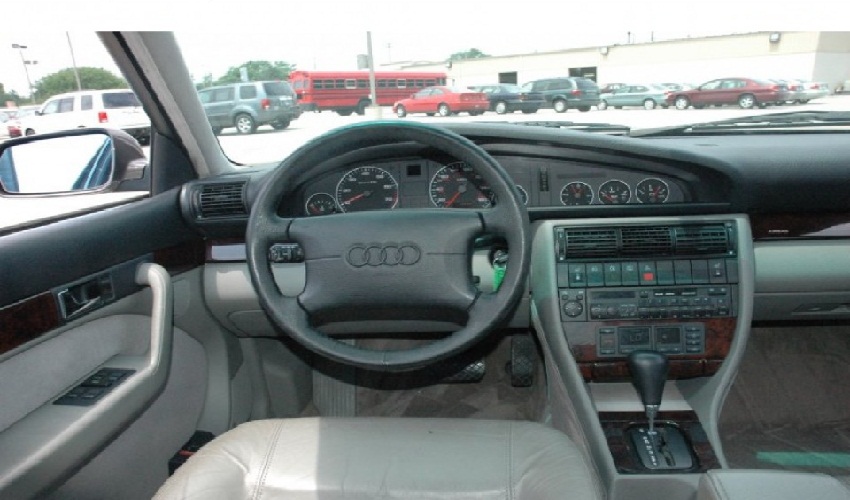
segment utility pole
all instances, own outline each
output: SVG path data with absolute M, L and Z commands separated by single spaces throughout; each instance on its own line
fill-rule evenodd
M 69 48 L 72 61 L 72 64 L 77 86 L 78 91 L 83 91 L 81 81 L 78 69 L 76 64 L 73 46 L 71 40 L 70 35 L 68 31 L 66 31 L 66 36 L 68 43 Z
M 32 65 L 37 64 L 38 61 L 28 60 L 25 59 L 23 52 L 24 49 L 28 49 L 26 45 L 16 44 L 12 43 L 12 49 L 18 49 L 22 63 L 24 67 L 26 77 L 31 100 L 32 103 L 35 103 L 35 98 L 32 84 L 28 70 L 28 65 Z
M 369 71 L 370 89 L 371 107 L 374 111 L 376 118 L 380 118 L 380 108 L 378 104 L 376 90 L 376 82 L 372 44 L 371 31 L 367 31 L 367 55 Z

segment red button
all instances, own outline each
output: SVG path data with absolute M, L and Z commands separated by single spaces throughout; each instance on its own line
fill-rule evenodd
M 655 280 L 654 275 L 652 272 L 646 272 L 644 273 L 643 274 L 643 281 L 653 281 Z

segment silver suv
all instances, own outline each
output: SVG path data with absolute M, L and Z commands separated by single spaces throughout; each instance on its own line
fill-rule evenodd
M 223 128 L 234 127 L 239 134 L 253 134 L 259 126 L 269 125 L 276 130 L 281 130 L 289 126 L 292 120 L 299 116 L 295 94 L 288 82 L 278 81 L 261 81 L 257 82 L 244 82 L 206 88 L 199 91 L 199 97 L 214 133 L 219 134 Z

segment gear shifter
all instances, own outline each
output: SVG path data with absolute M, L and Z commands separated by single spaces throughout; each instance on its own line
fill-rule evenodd
M 687 440 L 681 430 L 673 423 L 663 421 L 657 430 L 656 421 L 668 372 L 668 358 L 663 354 L 656 351 L 645 350 L 632 352 L 628 357 L 628 364 L 634 384 L 643 403 L 648 421 L 648 429 L 640 426 L 634 426 L 627 431 L 631 438 L 632 443 L 644 467 L 651 470 L 690 470 L 694 464 L 694 458 Z
M 631 352 L 628 357 L 628 364 L 632 377 L 632 381 L 638 392 L 645 408 L 645 412 L 649 422 L 649 436 L 655 436 L 655 421 L 662 399 L 663 391 L 669 368 L 667 356 L 657 351 L 639 351 Z

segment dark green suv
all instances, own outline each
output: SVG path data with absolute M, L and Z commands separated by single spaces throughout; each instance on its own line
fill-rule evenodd
M 279 131 L 289 126 L 292 120 L 299 116 L 295 93 L 287 81 L 260 81 L 258 82 L 244 82 L 206 88 L 199 91 L 199 96 L 214 133 L 219 134 L 223 128 L 234 127 L 239 134 L 253 134 L 259 126 L 268 125 Z
M 542 93 L 546 102 L 546 107 L 553 108 L 557 113 L 562 113 L 571 108 L 584 112 L 590 111 L 591 107 L 599 104 L 600 93 L 598 85 L 591 79 L 580 77 L 557 77 L 526 82 L 522 87 L 523 92 L 533 91 Z

